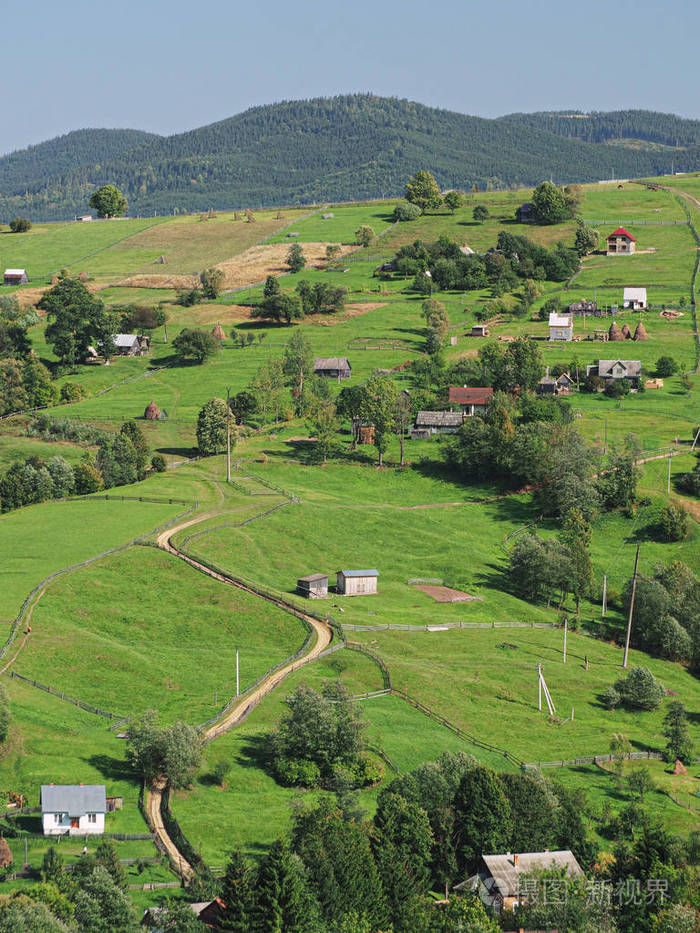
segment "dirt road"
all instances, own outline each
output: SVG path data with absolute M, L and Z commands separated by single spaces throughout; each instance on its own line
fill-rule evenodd
M 172 537 L 186 528 L 203 521 L 212 516 L 207 514 L 186 521 L 161 533 L 157 540 L 159 547 L 181 559 L 199 571 L 224 584 L 245 590 L 305 620 L 315 633 L 315 638 L 306 654 L 269 674 L 256 688 L 231 706 L 222 717 L 210 726 L 204 734 L 204 741 L 210 741 L 238 724 L 268 694 L 278 686 L 289 674 L 318 657 L 331 643 L 333 635 L 330 626 L 298 610 L 281 600 L 259 594 L 252 589 L 208 568 L 203 564 L 181 552 L 172 542 Z M 194 874 L 192 867 L 180 853 L 164 825 L 161 813 L 162 797 L 167 785 L 165 778 L 158 778 L 147 792 L 145 807 L 151 831 L 155 833 L 161 848 L 167 854 L 173 869 L 186 883 Z

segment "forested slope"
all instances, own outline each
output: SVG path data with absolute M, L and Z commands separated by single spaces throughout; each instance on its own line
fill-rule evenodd
M 572 138 L 529 123 L 525 118 L 490 120 L 427 107 L 409 101 L 365 95 L 287 102 L 254 108 L 229 119 L 168 138 L 157 137 L 105 160 L 72 160 L 63 153 L 56 161 L 56 171 L 32 175 L 32 161 L 20 184 L 20 152 L 0 160 L 0 219 L 20 214 L 43 219 L 63 218 L 85 209 L 89 194 L 98 184 L 115 183 L 127 194 L 131 213 L 272 205 L 358 199 L 401 194 L 408 175 L 423 167 L 433 171 L 442 187 L 533 185 L 550 176 L 557 182 L 585 182 L 607 177 L 661 174 L 670 170 L 673 158 L 676 170 L 700 168 L 700 146 L 674 151 L 648 151 L 637 146 L 614 146 Z M 7 158 L 15 160 L 12 172 L 4 167 Z M 693 131 L 688 127 L 685 138 L 693 140 Z
M 623 110 L 625 111 L 583 113 L 574 111 L 560 112 L 517 113 L 501 117 L 501 121 L 521 124 L 550 132 L 562 137 L 575 138 L 594 143 L 628 139 L 641 140 L 673 147 L 697 147 L 700 143 L 700 121 L 684 119 L 673 114 L 641 110 Z

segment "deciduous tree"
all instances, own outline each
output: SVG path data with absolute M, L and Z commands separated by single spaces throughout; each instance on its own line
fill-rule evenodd
M 126 213 L 128 205 L 126 199 L 120 190 L 114 185 L 108 184 L 100 187 L 92 194 L 89 200 L 89 206 L 96 210 L 100 218 L 110 218 L 119 217 Z
M 203 456 L 215 455 L 227 445 L 227 409 L 226 402 L 220 398 L 212 398 L 203 406 L 198 415 L 196 433 L 199 453 Z
M 438 209 L 442 203 L 442 198 L 438 184 L 433 175 L 429 171 L 420 170 L 409 179 L 405 191 L 405 199 L 419 207 L 424 214 L 429 209 Z

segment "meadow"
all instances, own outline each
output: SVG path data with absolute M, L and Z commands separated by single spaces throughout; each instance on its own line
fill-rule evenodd
M 327 242 L 347 244 L 357 243 L 355 233 L 359 227 L 365 225 L 372 227 L 376 236 L 382 234 L 392 222 L 392 209 L 387 202 L 380 201 L 349 205 L 335 205 L 324 208 L 315 209 L 311 215 L 294 223 L 287 229 L 268 238 L 266 242 L 295 242 Z M 322 215 L 330 213 L 334 216 L 324 219 Z M 290 232 L 298 235 L 294 237 L 287 237 Z

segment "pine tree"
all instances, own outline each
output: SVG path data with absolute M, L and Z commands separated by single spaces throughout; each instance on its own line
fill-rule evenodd
M 694 746 L 688 728 L 688 721 L 685 707 L 681 701 L 674 701 L 669 704 L 667 713 L 664 719 L 664 734 L 668 740 L 665 752 L 666 761 L 673 762 L 679 760 L 685 764 L 693 764 L 694 754 Z
M 467 772 L 462 779 L 456 794 L 454 804 L 456 812 L 456 833 L 461 866 L 469 870 L 474 869 L 482 853 L 506 851 L 512 834 L 511 810 L 498 775 L 486 767 L 480 766 Z
M 259 933 L 315 933 L 318 929 L 318 903 L 311 893 L 303 864 L 299 857 L 291 853 L 287 842 L 278 837 L 271 847 L 260 868 L 256 890 L 255 917 L 254 929 Z
M 227 865 L 222 884 L 221 897 L 225 905 L 225 910 L 217 920 L 216 929 L 233 933 L 247 933 L 251 929 L 253 909 L 253 872 L 240 851 L 234 851 L 230 860 Z

